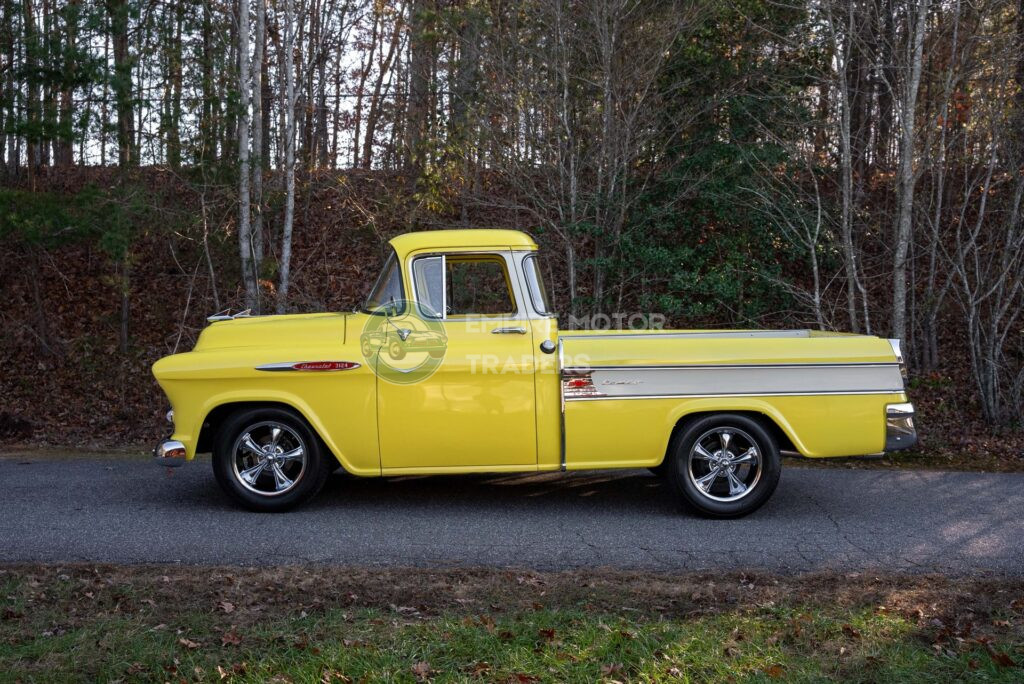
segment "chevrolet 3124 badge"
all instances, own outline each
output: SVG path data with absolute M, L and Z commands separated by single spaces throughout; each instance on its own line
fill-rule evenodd
M 793 451 L 812 458 L 870 454 L 909 447 L 917 441 L 898 340 L 816 331 L 560 331 L 548 303 L 532 238 L 522 233 L 502 230 L 460 230 L 413 233 L 398 237 L 366 304 L 360 312 L 257 317 L 219 316 L 201 334 L 193 351 L 161 358 L 152 369 L 172 405 L 173 434 L 154 451 L 159 464 L 175 466 L 211 451 L 215 477 L 227 493 L 248 509 L 283 511 L 312 498 L 339 466 L 352 475 L 372 477 L 412 474 L 498 473 L 596 469 L 649 468 L 664 475 L 681 501 L 707 516 L 734 517 L 754 511 L 770 497 L 780 476 L 780 451 Z

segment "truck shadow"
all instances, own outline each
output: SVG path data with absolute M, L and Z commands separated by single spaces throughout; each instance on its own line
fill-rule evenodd
M 331 477 L 323 492 L 306 509 L 389 506 L 423 509 L 440 508 L 451 509 L 456 508 L 495 509 L 591 507 L 607 513 L 616 509 L 633 512 L 643 508 L 653 512 L 678 513 L 679 506 L 667 483 L 644 470 L 606 471 L 587 471 L 570 473 L 403 476 L 380 478 L 361 478 L 338 474 Z

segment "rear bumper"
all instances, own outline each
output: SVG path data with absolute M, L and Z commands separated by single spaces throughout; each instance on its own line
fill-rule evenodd
M 182 465 L 186 462 L 186 447 L 182 442 L 174 440 L 169 440 L 161 443 L 155 448 L 153 453 L 155 462 L 160 465 L 170 467 L 178 467 Z
M 886 436 L 885 451 L 895 451 L 909 448 L 915 445 L 918 439 L 914 423 L 914 409 L 913 404 L 909 403 L 887 404 L 886 409 Z

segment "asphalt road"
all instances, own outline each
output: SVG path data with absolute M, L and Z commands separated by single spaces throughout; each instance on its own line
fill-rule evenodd
M 188 464 L 171 475 L 145 460 L 24 460 L 0 458 L 0 563 L 25 561 L 274 565 L 303 562 L 368 566 L 479 566 L 560 569 L 610 567 L 663 570 L 756 569 L 792 572 L 820 570 L 942 572 L 956 574 L 983 572 L 1024 575 L 1024 474 L 992 474 L 785 468 L 774 498 L 754 516 L 734 521 L 709 521 L 681 512 L 667 488 L 645 471 L 507 476 L 412 477 L 366 480 L 335 476 L 316 500 L 298 511 L 278 515 L 248 513 L 232 506 L 216 485 L 208 462 Z

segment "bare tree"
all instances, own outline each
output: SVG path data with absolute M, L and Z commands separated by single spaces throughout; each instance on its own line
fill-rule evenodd
M 240 262 L 245 290 L 245 304 L 248 309 L 258 310 L 259 305 L 258 283 L 255 270 L 251 221 L 250 172 L 250 136 L 249 117 L 250 95 L 249 17 L 250 11 L 248 0 L 239 0 L 237 5 L 238 19 L 238 82 L 241 104 L 237 122 L 239 171 L 239 197 L 238 230 Z
M 284 165 L 286 198 L 284 219 L 282 229 L 282 240 L 280 262 L 280 276 L 277 303 L 277 312 L 282 314 L 286 310 L 287 300 L 290 284 L 290 267 L 294 216 L 295 194 L 295 141 L 296 135 L 294 46 L 295 42 L 295 14 L 293 0 L 285 0 L 284 33 L 284 53 L 281 60 L 281 65 L 284 70 L 285 84 L 284 118 L 285 128 L 283 132 L 285 153 Z
M 859 275 L 859 255 L 854 240 L 853 223 L 856 211 L 853 176 L 852 112 L 853 100 L 849 79 L 851 54 L 854 48 L 856 29 L 856 4 L 852 2 L 834 2 L 828 0 L 823 13 L 826 30 L 834 60 L 834 77 L 836 82 L 831 90 L 839 99 L 839 116 L 838 125 L 841 205 L 840 232 L 846 283 L 846 307 L 850 330 L 854 332 L 860 331 L 857 301 L 858 293 L 862 298 L 864 325 L 867 332 L 871 333 L 871 323 L 866 290 Z
M 253 171 L 252 176 L 253 203 L 254 207 L 252 230 L 252 250 L 254 262 L 253 268 L 256 273 L 261 272 L 264 255 L 264 212 L 263 179 L 264 169 L 267 161 L 264 157 L 264 96 L 263 77 L 265 66 L 266 22 L 266 0 L 256 0 L 256 23 L 254 35 L 253 67 L 252 76 L 252 138 L 251 142 Z
M 905 76 L 898 81 L 899 86 L 889 83 L 889 89 L 899 92 L 899 129 L 900 133 L 899 150 L 899 199 L 895 235 L 895 245 L 893 261 L 893 300 L 891 334 L 897 339 L 905 339 L 907 335 L 907 295 L 908 289 L 907 260 L 912 236 L 915 189 L 919 173 L 914 167 L 917 103 L 923 65 L 923 48 L 929 10 L 929 0 L 913 0 L 906 3 L 905 12 L 908 29 L 908 36 L 903 52 Z

